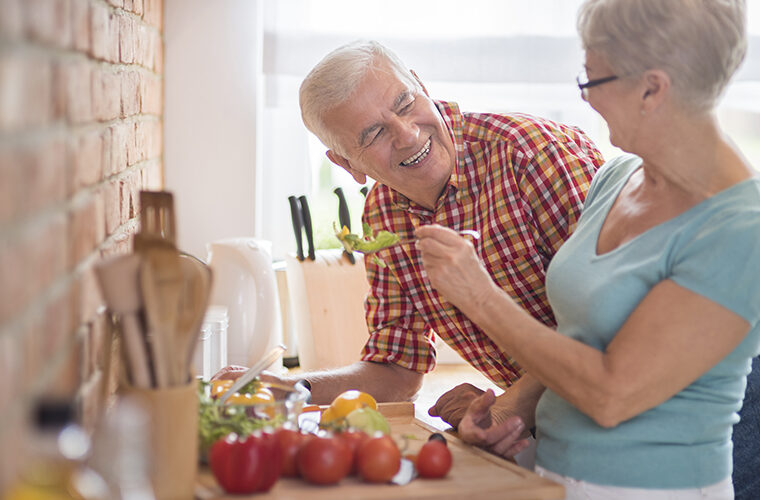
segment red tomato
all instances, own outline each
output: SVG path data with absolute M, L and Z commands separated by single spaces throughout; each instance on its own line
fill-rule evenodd
M 349 448 L 351 457 L 351 468 L 348 474 L 355 474 L 357 469 L 356 462 L 357 451 L 360 445 L 371 437 L 364 432 L 357 430 L 349 430 L 338 433 L 337 437 Z
M 324 485 L 337 483 L 347 475 L 351 466 L 351 457 L 349 448 L 337 437 L 321 437 L 317 436 L 307 441 L 299 450 L 296 457 L 297 468 L 303 478 L 310 482 Z
M 296 462 L 296 457 L 297 453 L 301 447 L 312 436 L 300 432 L 300 431 L 284 427 L 277 430 L 274 434 L 279 446 L 281 457 L 281 475 L 287 477 L 298 477 L 298 472 Z
M 266 432 L 258 432 L 240 440 L 237 435 L 233 433 L 215 442 L 211 447 L 209 453 L 209 465 L 217 481 L 226 492 L 234 494 L 260 492 L 268 491 L 278 479 L 280 474 L 280 451 L 276 440 L 273 434 Z
M 452 455 L 446 444 L 440 441 L 432 440 L 424 444 L 418 453 L 416 463 L 417 470 L 420 476 L 426 478 L 441 478 L 445 476 L 451 468 L 452 462 Z
M 391 437 L 387 435 L 377 437 L 373 437 L 364 442 L 357 450 L 357 469 L 362 478 L 368 482 L 387 482 L 399 471 L 401 460 L 401 454 L 396 444 Z

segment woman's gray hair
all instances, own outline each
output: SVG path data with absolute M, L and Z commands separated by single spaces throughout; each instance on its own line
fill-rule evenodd
M 401 60 L 391 51 L 376 41 L 366 41 L 362 40 L 347 44 L 336 49 L 324 57 L 309 73 L 300 86 L 299 97 L 302 118 L 306 127 L 313 133 L 329 148 L 345 156 L 337 138 L 326 128 L 323 119 L 325 113 L 344 102 L 351 97 L 359 84 L 378 58 L 384 60 L 400 79 L 417 90 L 421 90 L 421 86 Z
M 625 77 L 639 76 L 648 69 L 661 69 L 670 76 L 675 96 L 684 108 L 693 111 L 708 111 L 714 107 L 728 82 L 744 59 L 747 46 L 745 0 L 587 0 L 579 10 L 577 26 L 585 49 L 597 52 L 603 56 L 615 74 Z

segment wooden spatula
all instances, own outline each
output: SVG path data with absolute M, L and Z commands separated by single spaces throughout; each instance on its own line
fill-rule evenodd
M 177 353 L 173 352 L 173 341 L 177 323 L 177 314 L 182 287 L 183 277 L 179 254 L 175 246 L 176 232 L 172 193 L 142 191 L 140 195 L 141 207 L 141 232 L 135 235 L 134 248 L 141 255 L 140 282 L 149 333 L 156 384 L 160 388 L 183 382 L 175 379 L 172 367 L 172 359 Z

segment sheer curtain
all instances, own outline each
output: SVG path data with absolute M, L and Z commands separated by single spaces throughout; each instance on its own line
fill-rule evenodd
M 258 202 L 266 214 L 261 234 L 272 241 L 275 259 L 295 249 L 286 196 L 305 194 L 309 197 L 317 239 L 322 247 L 337 244 L 331 236 L 332 221 L 337 220 L 337 200 L 331 189 L 343 186 L 357 222 L 363 201 L 357 184 L 338 167 L 327 165 L 324 155 L 325 148 L 303 128 L 298 108 L 298 87 L 305 74 L 327 53 L 341 44 L 360 38 L 374 38 L 394 50 L 421 77 L 432 97 L 458 102 L 463 110 L 530 113 L 579 126 L 591 136 L 608 158 L 619 153 L 609 144 L 605 123 L 581 100 L 574 79 L 584 59 L 575 28 L 575 14 L 582 0 L 471 0 L 386 0 L 382 2 L 357 2 L 353 0 L 278 0 L 264 3 L 264 34 L 263 51 L 265 90 L 263 118 L 264 196 Z M 723 99 L 718 113 L 721 121 L 747 157 L 760 171 L 760 48 L 760 0 L 748 0 L 750 49 L 741 71 Z

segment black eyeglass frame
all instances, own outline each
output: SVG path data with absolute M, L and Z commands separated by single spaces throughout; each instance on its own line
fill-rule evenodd
M 587 89 L 609 82 L 614 81 L 620 77 L 616 75 L 613 75 L 601 78 L 586 81 L 585 83 L 581 83 L 581 75 L 579 74 L 576 78 L 577 85 L 580 91 L 583 92 Z M 585 71 L 581 73 L 585 76 Z

